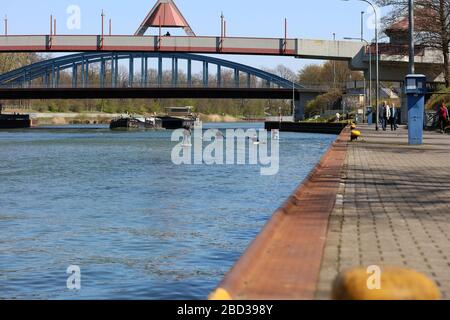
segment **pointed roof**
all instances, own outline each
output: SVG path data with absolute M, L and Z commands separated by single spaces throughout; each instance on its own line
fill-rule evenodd
M 181 12 L 176 5 L 173 0 L 158 0 L 157 2 L 150 12 L 146 17 L 135 34 L 140 36 L 144 35 L 148 28 L 151 27 L 177 28 L 183 28 L 187 34 L 191 36 L 195 36 L 195 35 L 186 19 L 184 17 Z

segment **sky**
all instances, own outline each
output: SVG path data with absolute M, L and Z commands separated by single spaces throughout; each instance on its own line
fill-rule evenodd
M 365 10 L 364 25 L 364 36 L 370 41 L 374 36 L 374 18 L 373 11 L 366 3 L 356 0 L 345 1 L 339 0 L 317 0 L 312 1 L 294 0 L 174 0 L 197 35 L 214 36 L 220 35 L 220 16 L 223 11 L 227 24 L 227 36 L 271 37 L 284 38 L 284 19 L 288 18 L 288 38 L 333 39 L 333 32 L 338 40 L 344 37 L 360 37 L 361 12 Z M 49 14 L 57 18 L 57 34 L 101 34 L 101 13 L 104 9 L 107 22 L 111 17 L 113 25 L 113 34 L 132 35 L 133 34 L 157 0 L 130 0 L 126 1 L 114 0 L 17 0 L 15 1 L 4 1 L 0 7 L 0 17 L 8 16 L 8 34 L 49 34 Z M 261 68 L 274 68 L 280 63 L 296 71 L 310 63 L 323 63 L 320 61 L 280 57 L 234 56 L 220 56 L 221 58 Z M 69 29 L 67 22 L 72 15 L 74 6 L 80 10 L 80 24 L 74 28 L 74 23 Z M 171 35 L 183 35 L 181 31 L 171 31 Z M 156 34 L 158 30 L 154 29 L 150 33 Z

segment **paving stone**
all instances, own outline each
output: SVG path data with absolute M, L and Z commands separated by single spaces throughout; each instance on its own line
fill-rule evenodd
M 339 270 L 354 266 L 389 265 L 405 266 L 424 273 L 437 282 L 444 298 L 450 300 L 450 169 L 450 136 L 426 132 L 423 146 L 408 146 L 407 141 L 407 131 L 404 127 L 395 132 L 376 132 L 373 127 L 361 126 L 363 140 L 349 145 L 344 168 L 341 190 L 343 205 L 335 208 L 331 217 L 326 246 L 316 295 L 317 299 L 328 299 L 332 280 Z

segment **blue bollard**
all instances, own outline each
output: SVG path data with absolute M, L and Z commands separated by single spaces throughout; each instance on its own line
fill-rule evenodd
M 372 107 L 368 107 L 367 110 L 367 122 L 369 126 L 373 124 L 373 114 Z
M 407 75 L 405 82 L 405 88 L 407 97 L 408 113 L 408 143 L 411 145 L 421 145 L 423 141 L 424 112 L 425 97 L 426 91 L 426 76 L 422 75 Z

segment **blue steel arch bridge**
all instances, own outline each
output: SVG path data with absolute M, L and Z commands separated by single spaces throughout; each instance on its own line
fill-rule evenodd
M 295 112 L 297 120 L 303 118 L 304 108 L 307 102 L 329 88 L 308 88 L 272 73 L 249 66 L 213 57 L 186 53 L 148 52 L 82 52 L 41 61 L 0 75 L 0 99 L 56 99 L 157 98 L 218 98 L 273 99 L 292 99 L 295 103 Z M 128 75 L 124 77 L 119 68 L 128 65 Z M 201 77 L 194 76 L 194 63 L 201 71 Z M 170 61 L 170 73 L 164 71 L 164 66 Z M 180 73 L 180 68 L 184 62 L 185 74 Z M 211 70 L 215 70 L 215 77 L 210 77 Z M 97 73 L 91 73 L 95 69 Z
M 182 86 L 187 87 L 200 86 L 193 81 L 193 62 L 201 62 L 202 74 L 202 87 L 265 88 L 304 89 L 304 87 L 291 81 L 274 74 L 256 68 L 233 62 L 208 56 L 183 53 L 137 52 L 103 52 L 99 53 L 93 52 L 88 52 L 69 55 L 42 61 L 0 75 L 0 86 L 11 88 L 24 88 L 36 86 L 47 88 L 57 88 L 61 86 L 61 73 L 69 71 L 71 75 L 71 88 L 78 88 L 92 87 L 89 77 L 92 66 L 97 66 L 99 73 L 97 88 L 115 88 L 123 86 L 119 73 L 119 61 L 124 61 L 128 66 L 128 76 L 127 87 L 156 87 L 170 86 L 174 88 Z M 163 83 L 163 70 L 164 60 L 171 60 L 171 84 Z M 179 80 L 179 69 L 180 61 L 186 61 L 186 79 L 182 84 Z M 233 72 L 233 84 L 224 84 L 222 75 L 225 68 Z M 151 79 L 149 72 L 149 65 L 157 65 L 155 79 Z M 215 83 L 211 83 L 210 78 L 211 67 L 216 70 Z M 139 79 L 135 79 L 136 61 L 140 70 Z M 156 60 L 156 64 L 151 64 L 149 60 Z

